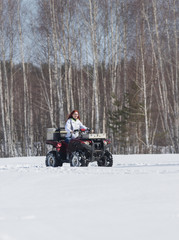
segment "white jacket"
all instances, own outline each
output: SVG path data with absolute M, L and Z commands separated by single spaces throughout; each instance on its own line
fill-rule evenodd
M 68 138 L 72 138 L 73 139 L 77 137 L 78 137 L 79 133 L 78 132 L 72 133 L 72 131 L 77 130 L 83 129 L 87 129 L 87 127 L 83 125 L 79 119 L 75 120 L 73 118 L 69 118 L 71 119 L 68 119 L 65 126 L 65 130 L 67 131 L 66 137 Z

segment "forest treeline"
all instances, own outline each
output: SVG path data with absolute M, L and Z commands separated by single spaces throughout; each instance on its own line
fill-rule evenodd
M 69 113 L 74 109 L 79 110 L 82 122 L 96 132 L 106 132 L 112 143 L 112 153 L 156 153 L 159 146 L 166 146 L 173 152 L 179 152 L 179 45 L 179 2 L 175 0 L 42 0 L 34 0 L 30 10 L 27 1 L 15 0 L 0 0 L 0 152 L 0 156 L 44 155 L 46 150 L 46 127 L 63 127 Z

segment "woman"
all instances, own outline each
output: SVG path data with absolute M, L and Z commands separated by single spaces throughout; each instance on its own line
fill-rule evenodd
M 73 110 L 70 114 L 67 121 L 65 126 L 65 130 L 67 131 L 66 137 L 66 141 L 68 144 L 70 140 L 75 138 L 78 137 L 79 133 L 80 132 L 74 130 L 87 129 L 87 127 L 82 124 L 80 120 L 79 112 L 77 110 Z

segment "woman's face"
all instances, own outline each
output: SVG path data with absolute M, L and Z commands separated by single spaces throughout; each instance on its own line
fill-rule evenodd
M 78 119 L 78 112 L 74 112 L 72 116 L 74 119 Z

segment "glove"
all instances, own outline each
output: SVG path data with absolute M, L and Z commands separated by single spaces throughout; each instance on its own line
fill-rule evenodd
M 73 133 L 80 132 L 78 131 L 80 130 L 77 129 L 73 130 Z

